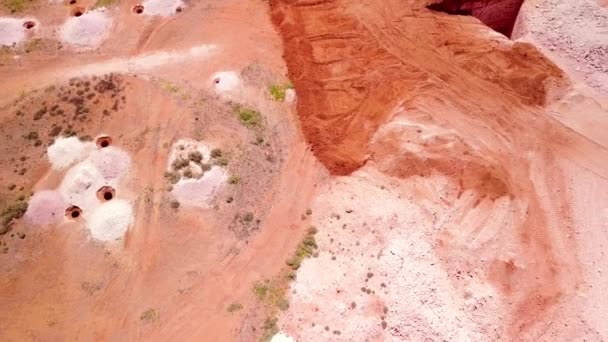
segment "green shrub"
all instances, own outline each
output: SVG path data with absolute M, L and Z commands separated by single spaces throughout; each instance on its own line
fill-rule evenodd
M 269 88 L 269 92 L 272 98 L 276 101 L 283 101 L 285 100 L 286 90 L 293 88 L 291 84 L 286 84 L 284 85 L 271 85 Z
M 250 128 L 257 126 L 260 122 L 261 114 L 257 110 L 249 108 L 242 107 L 237 105 L 235 107 L 235 111 L 241 123 Z
M 267 284 L 259 282 L 254 285 L 253 290 L 254 293 L 258 301 L 263 301 L 265 298 L 268 292 L 269 288 Z
M 294 270 L 299 269 L 304 259 L 314 256 L 317 252 L 318 246 L 315 239 L 314 235 L 317 231 L 315 227 L 310 227 L 307 234 L 304 238 L 298 245 L 296 250 L 294 254 L 291 258 L 286 261 L 286 264 Z

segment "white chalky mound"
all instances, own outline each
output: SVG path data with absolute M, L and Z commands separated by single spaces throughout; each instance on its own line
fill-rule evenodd
M 222 72 L 217 72 L 212 75 L 211 79 L 216 93 L 222 94 L 232 92 L 236 90 L 240 87 L 241 83 L 240 77 L 236 72 L 232 71 L 220 71 Z
M 59 187 L 59 191 L 66 202 L 72 205 L 76 205 L 86 211 L 90 210 L 96 207 L 99 201 L 96 196 L 96 191 L 107 183 L 101 173 L 91 161 L 87 160 L 74 166 L 68 171 Z
M 208 207 L 213 196 L 220 186 L 226 182 L 228 178 L 227 172 L 222 168 L 218 166 L 214 166 L 211 170 L 207 171 L 200 179 L 182 179 L 173 186 L 172 193 L 181 204 L 203 207 Z
M 59 223 L 63 217 L 67 205 L 58 191 L 50 190 L 43 190 L 45 191 L 36 192 L 29 201 L 27 210 L 25 216 L 26 220 L 37 225 L 46 225 Z
M 69 44 L 85 48 L 92 48 L 96 47 L 106 39 L 111 25 L 111 20 L 103 8 L 85 13 L 79 17 L 71 17 L 64 23 L 60 29 L 60 34 L 61 40 Z
M 126 174 L 130 166 L 130 158 L 129 154 L 119 148 L 112 146 L 110 146 L 105 148 L 93 151 L 88 158 L 95 166 L 99 171 L 105 180 L 109 181 L 118 179 L 125 174 Z
M 16 44 L 22 42 L 26 37 L 26 31 L 22 24 L 26 21 L 31 19 L 5 18 L 0 18 L 0 46 L 3 45 L 11 46 L 12 44 Z
M 95 147 L 95 144 L 91 142 L 83 142 L 76 137 L 59 137 L 47 150 L 47 155 L 54 170 L 61 170 L 66 168 L 79 161 L 84 160 Z
M 144 10 L 143 14 L 153 16 L 157 15 L 166 17 L 175 14 L 178 7 L 184 8 L 184 1 L 180 0 L 146 0 L 141 4 L 144 6 Z
M 122 200 L 113 200 L 102 204 L 89 215 L 86 218 L 87 227 L 90 231 L 92 238 L 103 241 L 112 241 L 122 238 L 128 228 L 134 221 L 132 208 L 129 202 Z
M 285 102 L 289 103 L 293 103 L 296 99 L 296 94 L 295 89 L 287 89 L 285 92 Z

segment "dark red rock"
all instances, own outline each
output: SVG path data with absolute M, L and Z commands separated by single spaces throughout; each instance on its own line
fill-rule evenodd
M 449 14 L 464 15 L 469 15 L 477 18 L 486 25 L 508 37 L 510 37 L 520 9 L 524 0 L 444 0 L 444 1 L 427 6 L 430 10 L 441 11 Z

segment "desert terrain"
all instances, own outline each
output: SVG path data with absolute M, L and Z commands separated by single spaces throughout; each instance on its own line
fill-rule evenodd
M 259 1 L 227 0 L 5 0 L 0 8 L 0 216 L 0 341 L 608 341 L 607 283 L 608 205 L 608 4 L 595 0 L 463 0 L 281 0 Z

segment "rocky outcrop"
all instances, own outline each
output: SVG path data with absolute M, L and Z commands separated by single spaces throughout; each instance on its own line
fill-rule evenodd
M 431 5 L 427 8 L 437 11 L 445 12 L 450 14 L 463 15 L 469 15 L 477 18 L 485 24 L 496 31 L 501 33 L 508 37 L 510 37 L 520 9 L 524 0 L 446 0 Z

